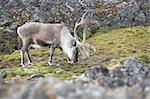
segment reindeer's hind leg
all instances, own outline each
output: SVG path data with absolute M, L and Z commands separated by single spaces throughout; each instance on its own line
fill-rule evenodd
M 31 58 L 30 57 L 28 48 L 31 43 L 31 40 L 29 39 L 25 40 L 21 40 L 23 41 L 23 45 L 21 49 L 21 62 L 20 66 L 21 64 L 24 68 L 25 64 L 24 60 L 25 62 L 24 58 L 24 55 L 26 51 L 28 62 L 29 63 L 31 63 Z
M 22 47 L 20 52 L 21 54 L 21 61 L 20 65 L 24 67 L 25 66 L 24 61 L 24 54 L 25 52 L 23 47 Z
M 54 54 L 55 47 L 52 45 L 51 44 L 50 51 L 50 55 L 48 63 L 50 65 L 52 65 L 52 62 Z

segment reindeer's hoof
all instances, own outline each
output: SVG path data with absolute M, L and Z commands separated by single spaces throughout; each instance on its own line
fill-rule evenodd
M 74 62 L 70 61 L 67 62 L 70 64 L 74 64 Z
M 28 65 L 33 65 L 33 63 L 32 62 L 28 62 Z
M 49 66 L 50 66 L 54 65 L 50 62 L 48 62 Z
M 21 63 L 20 65 L 23 67 L 25 67 L 25 64 Z
M 61 67 L 61 65 L 59 64 L 54 65 L 57 67 Z

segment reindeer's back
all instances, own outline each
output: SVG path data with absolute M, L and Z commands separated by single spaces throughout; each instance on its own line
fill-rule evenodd
M 55 35 L 55 33 L 59 34 L 58 33 L 63 27 L 63 25 L 61 24 L 48 24 L 47 22 L 47 24 L 35 22 L 28 22 L 30 23 L 25 23 L 25 24 L 19 27 L 18 26 L 17 32 L 20 37 L 24 37 L 31 36 L 29 37 L 41 34 L 40 36 L 45 35 L 49 36 L 50 35 Z
M 54 44 L 58 45 L 60 44 L 61 36 L 62 36 L 61 33 L 63 32 L 61 32 L 64 26 L 63 24 L 50 24 L 46 23 L 48 24 L 34 22 L 30 22 L 28 23 L 27 23 L 19 27 L 17 30 L 19 36 L 22 40 L 24 39 L 28 40 L 26 39 L 30 40 L 28 39 L 32 40 L 33 43 L 36 43 L 40 41 L 41 43 L 41 41 L 45 43 L 46 44 Z

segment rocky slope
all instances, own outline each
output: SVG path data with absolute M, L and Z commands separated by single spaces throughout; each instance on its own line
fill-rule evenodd
M 2 26 L 8 24 L 15 24 L 20 25 L 25 22 L 31 21 L 48 22 L 64 22 L 65 24 L 74 25 L 75 21 L 82 15 L 85 10 L 93 10 L 94 16 L 94 17 L 98 22 L 102 22 L 101 25 L 104 26 L 123 27 L 125 27 L 135 25 L 143 25 L 148 24 L 150 23 L 149 16 L 149 5 L 150 1 L 148 0 L 12 0 L 4 0 L 6 1 L 1 0 L 0 3 L 0 15 L 1 13 L 0 20 L 0 25 Z M 103 11 L 103 10 L 107 10 L 114 11 L 112 5 L 118 10 L 114 15 L 113 13 L 106 17 L 102 20 L 102 15 L 107 11 Z M 102 4 L 101 1 L 105 1 Z M 110 5 L 108 6 L 103 6 L 105 5 Z
M 99 27 L 107 26 L 114 27 L 125 27 L 139 25 L 149 25 L 150 21 L 150 17 L 149 16 L 150 12 L 149 8 L 150 0 L 4 0 L 0 0 L 0 32 L 1 30 L 0 37 L 1 37 L 0 42 L 1 42 L 0 47 L 0 51 L 3 52 L 12 52 L 20 47 L 20 45 L 17 45 L 18 40 L 16 35 L 13 30 L 15 29 L 26 22 L 32 21 L 45 22 L 53 23 L 62 22 L 68 26 L 71 31 L 76 21 L 80 18 L 85 11 L 85 10 L 89 10 L 90 12 L 89 16 L 90 15 L 92 15 L 91 19 L 93 19 L 99 24 L 92 26 L 91 26 L 90 30 L 92 33 L 96 31 Z

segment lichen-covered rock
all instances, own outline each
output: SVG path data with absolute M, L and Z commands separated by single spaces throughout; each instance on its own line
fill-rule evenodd
M 90 9 L 88 10 L 92 9 L 94 13 L 97 10 L 101 10 L 103 9 L 98 7 L 102 4 L 101 1 L 102 0 L 81 0 L 83 1 L 77 0 L 56 0 L 58 1 L 52 0 L 12 0 L 7 0 L 3 1 L 0 1 L 0 8 L 1 12 L 3 10 L 7 13 L 4 13 L 8 16 L 10 16 L 10 19 L 16 22 L 18 22 L 19 25 L 25 22 L 30 21 L 49 22 L 56 22 L 56 20 L 59 22 L 63 21 L 65 23 L 74 25 L 78 18 L 83 14 L 85 10 Z M 104 5 L 115 5 L 115 6 L 118 10 L 115 14 L 111 14 L 107 17 L 103 19 L 103 21 L 101 19 L 101 15 L 97 14 L 94 15 L 98 22 L 102 22 L 104 23 L 100 25 L 105 26 L 107 26 L 106 25 L 118 27 L 124 26 L 125 27 L 133 25 L 143 25 L 149 23 L 149 5 L 148 5 L 150 1 L 148 0 L 139 0 L 141 1 L 135 0 L 103 0 L 104 2 Z M 67 20 L 65 19 L 70 19 L 71 17 L 71 20 Z M 1 16 L 3 16 L 3 12 L 2 14 Z M 2 24 L 1 21 L 0 24 Z
M 52 78 L 47 78 L 37 81 L 33 81 L 15 82 L 8 84 L 0 84 L 0 95 L 1 99 L 92 99 L 121 99 L 119 98 L 128 99 L 148 99 L 150 91 L 149 90 L 150 86 L 148 84 L 144 83 L 145 88 L 144 89 L 143 91 L 142 86 L 144 85 L 134 85 L 130 87 L 122 86 L 124 87 L 110 88 L 106 88 L 103 86 L 95 86 L 95 87 L 90 85 L 86 86 L 84 86 L 73 84 L 69 82 L 57 80 Z
M 132 86 L 136 84 L 138 84 L 144 81 L 146 80 L 144 79 L 150 79 L 150 68 L 147 66 L 143 64 L 139 63 L 137 63 L 135 58 L 130 58 L 127 60 L 122 64 L 116 68 L 111 71 L 108 72 L 108 70 L 103 68 L 99 66 L 95 66 L 91 67 L 81 76 L 75 80 L 74 81 L 75 83 L 85 85 L 89 84 L 96 85 L 102 85 L 102 86 L 114 88 L 122 86 Z
M 12 22 L 11 18 L 7 17 L 3 17 L 5 18 L 1 18 L 0 21 L 0 26 L 5 25 L 6 25 Z
M 99 77 L 99 76 L 103 76 L 107 75 L 108 71 L 107 68 L 100 67 L 99 65 L 97 65 L 90 67 L 86 72 L 85 70 L 84 76 L 90 80 L 93 80 Z

